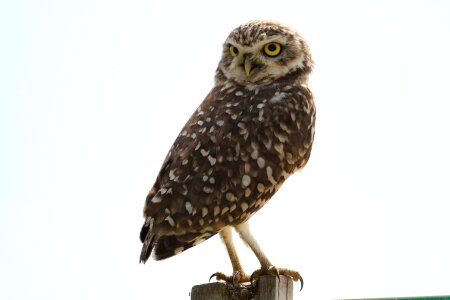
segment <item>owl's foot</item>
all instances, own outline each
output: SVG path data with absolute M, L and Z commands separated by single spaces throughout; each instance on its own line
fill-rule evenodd
M 224 281 L 231 284 L 238 284 L 248 282 L 250 282 L 251 277 L 241 270 L 240 270 L 233 272 L 232 276 L 225 275 L 225 274 L 221 272 L 217 272 L 211 275 L 210 280 L 214 277 L 216 277 L 216 280 L 220 281 Z
M 262 268 L 255 271 L 254 271 L 250 277 L 250 281 L 253 282 L 258 280 L 261 276 L 265 275 L 269 275 L 276 276 L 279 278 L 280 274 L 288 277 L 295 281 L 300 281 L 301 286 L 299 290 L 302 290 L 304 282 L 299 272 L 292 270 L 284 268 L 278 268 L 274 266 L 271 266 L 266 269 L 267 268 Z

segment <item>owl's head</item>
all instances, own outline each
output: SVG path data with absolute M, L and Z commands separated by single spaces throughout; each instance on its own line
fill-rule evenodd
M 241 84 L 266 85 L 282 77 L 295 73 L 306 80 L 307 76 L 311 71 L 313 63 L 308 45 L 297 32 L 286 26 L 276 22 L 270 21 L 251 21 L 241 25 L 232 31 L 226 40 L 223 47 L 223 54 L 216 73 L 216 81 L 222 81 L 226 79 L 234 81 Z

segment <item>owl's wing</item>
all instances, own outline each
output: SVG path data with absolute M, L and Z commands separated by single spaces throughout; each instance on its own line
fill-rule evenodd
M 233 107 L 236 115 L 225 112 L 227 106 L 213 103 L 217 100 L 218 89 L 213 89 L 182 129 L 171 148 L 163 164 L 153 187 L 147 196 L 144 211 L 145 223 L 142 228 L 140 238 L 144 244 L 140 260 L 146 262 L 153 248 L 154 259 L 163 259 L 181 252 L 201 242 L 214 235 L 224 225 L 220 222 L 213 222 L 213 217 L 217 217 L 218 213 L 216 205 L 225 200 L 224 192 L 234 183 L 230 179 L 231 172 L 239 172 L 233 160 L 239 147 L 232 139 L 232 131 L 240 130 L 232 121 L 233 116 L 237 118 L 238 107 Z

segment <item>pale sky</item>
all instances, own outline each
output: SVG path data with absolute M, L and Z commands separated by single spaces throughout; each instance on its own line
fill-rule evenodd
M 0 5 L 0 299 L 188 299 L 191 286 L 204 283 L 216 271 L 231 272 L 231 266 L 224 246 L 217 236 L 173 258 L 138 264 L 141 245 L 139 238 L 144 200 L 167 152 L 182 126 L 213 85 L 213 75 L 221 54 L 222 43 L 230 31 L 241 23 L 253 19 L 272 19 L 286 23 L 297 29 L 309 43 L 316 65 L 309 81 L 317 103 L 316 139 L 310 161 L 303 171 L 289 178 L 276 195 L 249 221 L 254 235 L 274 265 L 299 270 L 305 281 L 303 292 L 296 283 L 294 299 L 326 299 L 450 294 L 450 76 L 450 1 L 226 1 L 221 4 L 217 1 L 4 1 Z M 250 273 L 259 266 L 251 251 L 238 241 L 239 250 L 245 269 Z

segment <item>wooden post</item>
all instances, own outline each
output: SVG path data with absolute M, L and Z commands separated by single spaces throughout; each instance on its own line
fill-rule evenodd
M 291 278 L 281 275 L 279 279 L 275 276 L 261 276 L 258 281 L 256 289 L 249 285 L 234 285 L 221 282 L 217 282 L 199 285 L 194 286 L 191 291 L 191 300 L 293 300 L 293 282 Z

